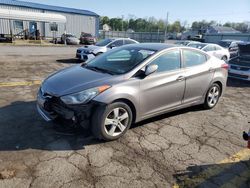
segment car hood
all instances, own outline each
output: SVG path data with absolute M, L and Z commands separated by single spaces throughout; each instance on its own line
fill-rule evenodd
M 55 73 L 50 76 L 44 81 L 42 85 L 42 89 L 44 92 L 54 96 L 58 97 L 78 92 L 95 87 L 101 86 L 106 84 L 107 85 L 111 85 L 116 82 L 122 77 L 120 76 L 116 76 L 107 74 L 103 73 L 97 72 L 87 69 L 80 65 L 76 65 L 78 66 L 73 66 L 69 68 L 64 69 Z M 115 77 L 119 78 L 115 80 Z
M 93 51 L 103 48 L 103 47 L 92 45 L 88 45 L 84 46 L 78 49 L 80 50 L 84 50 Z

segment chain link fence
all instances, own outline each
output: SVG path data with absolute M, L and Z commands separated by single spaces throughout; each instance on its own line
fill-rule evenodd
M 165 41 L 165 32 L 134 32 L 116 31 L 103 31 L 100 36 L 102 38 L 130 38 L 135 40 L 139 42 L 157 42 L 164 43 Z

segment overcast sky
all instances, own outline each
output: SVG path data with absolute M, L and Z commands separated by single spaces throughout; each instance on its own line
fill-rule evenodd
M 224 23 L 228 21 L 235 22 L 250 21 L 250 0 L 69 0 L 59 0 L 61 1 L 53 0 L 25 0 L 28 1 L 44 4 L 76 8 L 81 9 L 89 10 L 94 12 L 102 16 L 117 17 L 123 17 L 128 18 L 129 15 L 133 15 L 137 17 L 142 17 L 142 18 L 154 16 L 155 18 L 159 18 L 166 19 L 167 15 L 167 12 L 169 12 L 169 21 L 172 22 L 176 20 L 184 21 L 188 21 L 190 23 L 195 20 L 200 20 L 204 19 L 209 21 L 214 20 L 220 23 Z

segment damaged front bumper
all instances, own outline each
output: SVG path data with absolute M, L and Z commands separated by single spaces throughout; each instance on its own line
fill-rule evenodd
M 37 108 L 38 112 L 45 121 L 50 121 L 54 120 L 58 118 L 65 120 L 71 124 L 78 125 L 83 126 L 81 127 L 87 128 L 89 127 L 91 118 L 96 109 L 100 106 L 104 106 L 105 104 L 98 102 L 94 101 L 90 101 L 90 102 L 86 104 L 74 105 L 67 105 L 65 104 L 57 97 L 47 95 L 43 96 L 39 91 L 37 98 Z

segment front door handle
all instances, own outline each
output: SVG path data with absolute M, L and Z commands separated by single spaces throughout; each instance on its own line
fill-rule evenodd
M 179 76 L 177 79 L 177 81 L 181 81 L 185 80 L 185 77 L 183 76 Z

